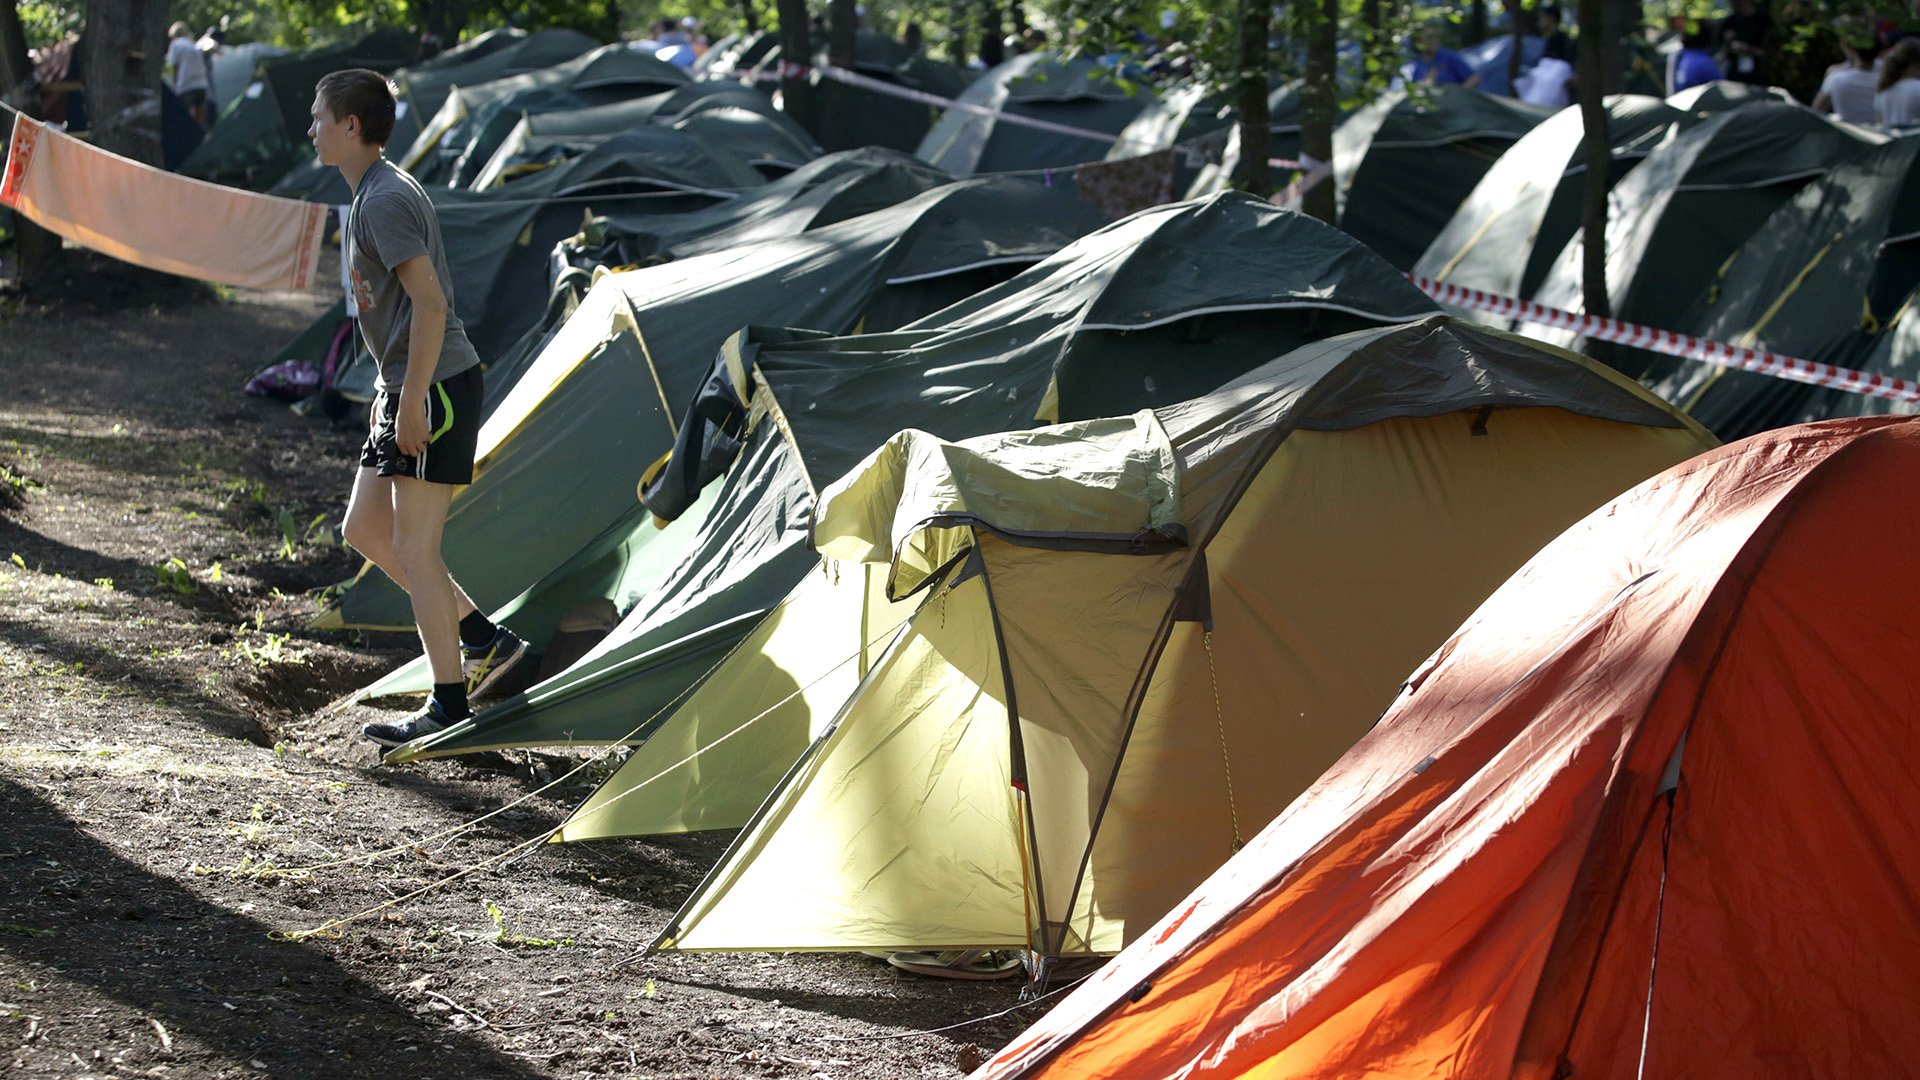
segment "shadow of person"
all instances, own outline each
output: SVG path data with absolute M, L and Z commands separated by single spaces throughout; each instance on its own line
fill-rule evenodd
M 0 819 L 8 823 L 0 847 L 0 993 L 37 1034 L 13 1053 L 28 1067 L 60 1072 L 98 1047 L 112 1045 L 119 1066 L 142 1070 L 161 1063 L 224 1072 L 229 1064 L 277 1077 L 367 1077 L 403 1066 L 409 1074 L 515 1078 L 541 1075 L 474 1037 L 419 1018 L 367 980 L 309 946 L 272 941 L 266 924 L 229 911 L 127 860 L 87 834 L 77 823 L 27 786 L 0 776 Z M 151 1020 L 167 1029 L 170 1049 L 157 1037 L 128 1040 L 124 1028 L 147 1028 Z M 119 1021 L 99 1018 L 106 1001 L 118 1001 L 130 1015 Z M 118 1029 L 107 1038 L 88 1030 L 104 1023 Z

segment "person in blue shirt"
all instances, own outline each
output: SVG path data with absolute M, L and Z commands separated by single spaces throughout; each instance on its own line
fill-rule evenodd
M 1711 40 L 1700 20 L 1685 20 L 1682 26 L 1681 51 L 1675 56 L 1670 71 L 1669 94 L 1723 79 L 1724 73 L 1709 51 Z
M 1415 55 L 1406 73 L 1408 82 L 1457 85 L 1475 89 L 1481 79 L 1460 53 L 1440 45 L 1440 29 L 1436 23 L 1428 23 L 1422 27 L 1417 38 Z

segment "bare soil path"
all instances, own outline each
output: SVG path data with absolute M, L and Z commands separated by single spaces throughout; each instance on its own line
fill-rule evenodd
M 540 834 L 589 791 L 589 779 L 545 791 L 464 834 L 442 833 L 533 792 L 569 763 L 534 754 L 383 769 L 357 732 L 369 709 L 321 715 L 319 707 L 412 654 L 418 642 L 306 631 L 316 589 L 349 575 L 356 562 L 332 540 L 360 435 L 239 394 L 243 380 L 326 305 L 317 294 L 243 294 L 224 299 L 99 265 L 89 302 L 0 312 L 0 675 L 0 1072 L 21 1076 L 314 1077 L 956 1077 L 1031 1019 L 1014 1014 L 938 1035 L 912 1034 L 1009 1008 L 1016 986 L 918 979 L 857 955 L 663 955 L 616 967 L 648 942 L 724 847 L 725 835 L 547 848 L 503 869 L 486 869 L 323 935 L 298 933 L 411 893 Z M 266 874 L 390 848 L 400 854 L 300 875 Z

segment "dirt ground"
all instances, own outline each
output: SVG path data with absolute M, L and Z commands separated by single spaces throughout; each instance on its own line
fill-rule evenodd
M 589 790 L 595 775 L 537 792 L 574 762 L 526 753 L 389 769 L 357 732 L 374 710 L 321 707 L 417 651 L 416 640 L 307 631 L 318 589 L 346 577 L 357 563 L 334 539 L 360 434 L 239 393 L 242 382 L 328 303 L 320 294 L 225 295 L 97 264 L 80 283 L 91 299 L 45 308 L 6 300 L 0 327 L 0 1073 L 24 1076 L 365 1077 L 396 1068 L 411 1076 L 591 1077 L 957 1077 L 1033 1019 L 1033 1009 L 935 1034 L 918 1033 L 1012 1008 L 1018 984 L 953 982 L 909 976 L 860 955 L 638 955 L 725 847 L 725 834 L 544 848 L 503 868 L 489 867 L 324 934 L 302 935 L 473 867 L 556 824 Z M 396 854 L 349 864 L 320 865 L 389 848 Z M 475 829 L 449 830 L 526 798 Z

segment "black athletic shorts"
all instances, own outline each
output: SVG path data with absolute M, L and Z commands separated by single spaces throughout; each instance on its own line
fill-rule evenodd
M 379 476 L 407 476 L 441 484 L 464 485 L 472 482 L 485 380 L 480 366 L 474 366 L 430 386 L 427 393 L 429 444 L 419 457 L 404 456 L 397 447 L 398 394 L 380 389 L 372 410 L 372 429 L 363 447 L 360 465 L 376 469 Z

